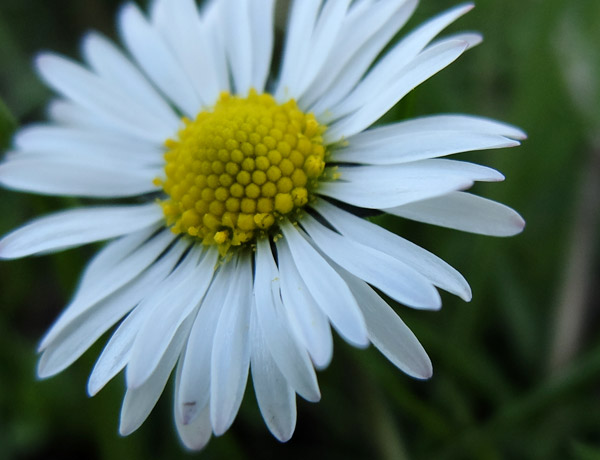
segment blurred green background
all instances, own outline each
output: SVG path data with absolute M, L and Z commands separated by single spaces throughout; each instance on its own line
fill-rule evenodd
M 410 115 L 456 112 L 484 115 L 517 124 L 530 135 L 521 148 L 462 155 L 466 158 L 500 169 L 507 177 L 505 183 L 477 186 L 477 192 L 515 207 L 527 220 L 526 232 L 511 239 L 494 239 L 402 221 L 397 218 L 378 218 L 379 222 L 446 259 L 466 276 L 473 288 L 473 301 L 468 304 L 444 292 L 442 312 L 419 312 L 397 305 L 398 312 L 421 340 L 434 362 L 434 377 L 426 383 L 409 379 L 372 348 L 361 352 L 336 339 L 333 364 L 319 375 L 323 401 L 314 405 L 299 399 L 297 431 L 289 443 L 279 444 L 263 425 L 249 384 L 239 416 L 228 434 L 216 439 L 200 454 L 189 454 L 179 444 L 172 419 L 172 387 L 171 383 L 143 428 L 125 439 L 117 435 L 118 417 L 124 386 L 121 375 L 92 400 L 85 395 L 86 378 L 103 345 L 102 340 L 70 369 L 47 381 L 35 380 L 36 343 L 69 299 L 84 264 L 97 248 L 87 247 L 54 255 L 0 263 L 0 459 L 112 459 L 187 458 L 193 455 L 206 459 L 303 458 L 360 459 L 600 459 L 600 325 L 598 285 L 600 270 L 598 220 L 600 193 L 600 4 L 598 0 L 479 0 L 477 7 L 449 30 L 479 30 L 485 35 L 485 42 L 425 84 L 386 116 L 387 121 Z M 79 59 L 78 38 L 91 27 L 115 38 L 114 16 L 120 1 L 88 0 L 2 0 L 0 7 L 0 143 L 5 151 L 15 126 L 41 120 L 51 93 L 38 81 L 31 68 L 32 57 L 40 50 L 51 49 Z M 77 204 L 76 200 L 0 192 L 0 230 L 3 234 L 34 216 Z M 454 4 L 451 0 L 437 0 L 422 3 L 408 28 Z

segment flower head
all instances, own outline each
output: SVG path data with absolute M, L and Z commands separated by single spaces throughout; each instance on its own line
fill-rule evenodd
M 420 309 L 438 309 L 441 305 L 437 287 L 470 301 L 470 289 L 463 276 L 436 256 L 351 212 L 363 207 L 422 222 L 489 235 L 506 236 L 521 232 L 524 222 L 512 209 L 463 191 L 477 181 L 501 181 L 504 176 L 487 166 L 440 158 L 458 152 L 516 146 L 525 135 L 514 127 L 486 119 L 460 115 L 431 116 L 369 128 L 412 89 L 457 59 L 464 51 L 480 42 L 478 34 L 463 34 L 432 41 L 448 25 L 473 7 L 461 5 L 423 24 L 378 57 L 415 9 L 417 0 L 293 1 L 279 69 L 271 71 L 274 45 L 274 0 L 213 0 L 200 11 L 193 0 L 155 0 L 148 17 L 131 3 L 119 12 L 119 26 L 126 53 L 95 32 L 83 39 L 84 66 L 48 52 L 35 61 L 40 77 L 60 95 L 50 106 L 50 123 L 22 128 L 0 168 L 0 183 L 9 188 L 51 195 L 130 199 L 132 203 L 82 207 L 39 218 L 5 236 L 0 242 L 0 257 L 7 259 L 47 253 L 96 241 L 111 240 L 91 261 L 71 302 L 40 343 L 39 377 L 49 377 L 66 368 L 111 327 L 117 326 L 93 369 L 87 388 L 92 396 L 124 368 L 127 386 L 121 414 L 120 433 L 129 434 L 143 424 L 175 368 L 175 419 L 180 437 L 188 448 L 202 449 L 212 434 L 222 435 L 234 421 L 251 371 L 257 400 L 268 428 L 281 441 L 291 438 L 296 422 L 295 393 L 312 402 L 320 399 L 315 369 L 326 368 L 332 357 L 332 328 L 349 343 L 362 348 L 374 344 L 392 363 L 414 378 L 429 378 L 432 372 L 430 360 L 413 334 L 375 289 L 404 305 Z

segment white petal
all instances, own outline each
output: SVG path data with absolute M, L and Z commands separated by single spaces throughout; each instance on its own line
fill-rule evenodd
M 211 2 L 205 2 L 202 18 L 202 29 L 205 30 L 204 39 L 207 43 L 206 49 L 209 52 L 211 65 L 217 75 L 218 91 L 231 91 L 229 79 L 230 78 L 225 48 L 225 40 L 222 28 L 221 13 L 222 2 L 213 1 Z
M 150 165 L 163 165 L 163 148 L 154 143 L 147 142 L 139 139 L 133 139 L 114 133 L 109 137 L 103 131 L 68 127 L 62 127 L 50 125 L 34 125 L 22 129 L 15 135 L 14 144 L 21 151 L 15 152 L 15 158 L 21 158 L 25 155 L 39 155 L 46 154 L 53 157 L 66 157 L 86 159 L 93 157 L 106 161 L 131 162 L 128 167 L 146 167 Z
M 422 136 L 424 132 L 433 134 L 437 131 L 447 131 L 490 135 L 522 140 L 527 137 L 525 133 L 517 127 L 490 119 L 476 116 L 447 114 L 449 115 L 436 115 L 417 118 L 403 121 L 384 126 L 373 128 L 355 135 L 347 140 L 353 146 L 364 148 L 377 147 L 383 144 L 399 141 L 405 141 L 410 135 Z
M 487 167 L 471 163 L 442 159 L 429 159 L 416 162 L 384 166 L 358 166 L 336 167 L 335 174 L 339 175 L 339 180 L 320 184 L 318 193 L 361 207 L 372 208 L 388 208 L 442 195 L 471 186 L 474 181 L 501 181 L 505 177 L 497 171 Z M 376 203 L 387 203 L 382 205 Z
M 252 61 L 252 73 L 251 86 L 259 93 L 263 93 L 268 78 L 271 65 L 271 60 L 274 41 L 274 22 L 275 0 L 252 0 L 252 5 L 249 10 L 252 38 L 252 49 L 254 57 Z
M 71 302 L 41 341 L 38 352 L 43 350 L 71 321 L 101 300 L 125 285 L 135 278 L 159 257 L 175 237 L 171 232 L 165 231 L 150 240 L 154 228 L 149 231 L 137 232 L 110 243 L 92 259 L 85 270 L 77 290 Z M 170 251 L 169 257 L 176 257 L 177 252 Z
M 99 392 L 111 379 L 125 367 L 129 360 L 131 355 L 131 349 L 137 334 L 150 311 L 146 309 L 134 308 L 129 314 L 121 323 L 104 348 L 91 373 L 88 382 L 87 390 L 89 395 L 93 396 Z
M 469 4 L 457 7 L 427 22 L 401 40 L 384 56 L 378 61 L 347 98 L 343 99 L 339 105 L 330 108 L 330 113 L 338 118 L 354 112 L 370 101 L 375 93 L 387 87 L 407 73 L 406 67 L 441 30 L 459 17 L 472 9 L 473 5 Z M 325 118 L 326 123 L 331 121 Z
M 113 134 L 123 134 L 115 130 L 111 123 L 94 113 L 68 100 L 56 99 L 48 103 L 47 112 L 49 119 L 59 124 L 71 127 L 75 127 L 81 129 L 90 129 L 96 131 L 105 131 Z
M 198 415 L 191 423 L 185 424 L 178 409 L 177 404 L 174 404 L 174 416 L 178 433 L 183 443 L 188 449 L 195 450 L 200 450 L 204 448 L 210 439 L 212 434 L 212 429 L 210 419 L 210 412 L 208 403 L 201 409 Z M 183 356 L 178 361 L 176 373 L 175 388 L 175 401 L 180 401 L 179 392 L 181 379 L 182 363 Z
M 14 156 L 9 160 L 0 165 L 0 184 L 8 188 L 43 194 L 88 197 L 126 197 L 158 191 L 157 186 L 153 184 L 153 180 L 162 174 L 162 169 L 158 166 L 150 166 L 133 168 L 131 163 L 121 162 L 114 160 L 109 161 L 96 157 L 62 157 L 30 154 Z
M 229 294 L 221 312 L 215 333 L 211 359 L 210 408 L 211 421 L 215 435 L 220 436 L 231 426 L 240 406 L 247 381 L 250 355 L 249 336 L 251 306 L 253 302 L 252 295 L 252 265 L 249 256 L 242 255 L 237 266 L 235 277 L 232 281 Z
M 363 312 L 369 333 L 369 337 L 373 344 L 395 365 L 410 376 L 421 379 L 431 378 L 432 368 L 431 362 L 425 351 L 415 336 L 390 306 L 365 283 L 350 275 L 342 273 L 356 298 Z
M 362 77 L 385 46 L 405 23 L 412 14 L 417 4 L 417 0 L 380 2 L 375 8 L 371 2 L 355 2 L 350 9 L 330 55 L 335 57 L 324 65 L 310 87 L 302 96 L 299 106 L 309 108 L 316 113 L 318 117 L 344 98 Z M 362 33 L 355 33 L 358 29 Z
M 129 388 L 141 386 L 154 370 L 179 326 L 196 308 L 204 295 L 212 279 L 218 254 L 215 248 L 208 250 L 201 262 L 197 263 L 202 251 L 194 247 L 191 252 L 163 284 L 157 287 L 157 294 L 147 298 L 141 303 L 140 308 L 150 309 L 152 312 L 140 329 L 133 347 L 130 363 L 127 368 L 127 384 Z
M 164 142 L 168 137 L 173 135 L 171 128 L 150 112 L 139 106 L 121 91 L 117 91 L 108 83 L 98 76 L 77 64 L 67 59 L 57 55 L 47 53 L 38 56 L 36 60 L 36 67 L 42 78 L 46 83 L 69 99 L 102 119 L 105 123 L 109 123 L 114 129 L 133 134 L 141 138 L 156 142 Z
M 387 165 L 405 163 L 444 156 L 462 152 L 518 146 L 520 143 L 499 135 L 472 133 L 461 131 L 451 131 L 433 130 L 401 134 L 391 137 L 384 136 L 377 142 L 354 142 L 361 134 L 356 135 L 349 142 L 348 147 L 337 149 L 332 152 L 331 161 L 345 163 L 356 163 L 376 165 Z
M 178 398 L 175 403 L 183 424 L 187 425 L 193 422 L 200 412 L 209 402 L 211 370 L 210 365 L 215 332 L 218 320 L 228 292 L 233 275 L 233 265 L 231 261 L 218 269 L 211 285 L 201 305 L 191 330 L 182 365 L 182 373 L 179 388 Z
M 333 339 L 327 317 L 315 302 L 294 264 L 292 256 L 286 244 L 277 244 L 279 269 L 281 277 L 280 283 L 282 300 L 289 317 L 292 328 L 302 339 L 316 367 L 322 369 L 328 366 L 332 358 L 333 350 Z
M 263 334 L 258 325 L 255 314 L 253 314 L 251 324 L 251 368 L 254 390 L 261 414 L 267 426 L 271 432 L 279 441 L 284 442 L 288 441 L 294 432 L 296 421 L 296 413 L 295 394 L 272 357 Z
M 319 223 L 311 216 L 307 214 L 302 218 L 301 225 L 321 250 L 336 263 L 357 277 L 376 287 L 395 300 L 401 303 L 414 308 L 438 310 L 441 306 L 441 300 L 437 291 L 428 280 L 411 267 L 387 254 L 344 237 L 328 229 Z
M 138 331 L 126 373 L 127 388 L 133 388 L 141 386 L 155 368 L 166 348 L 182 321 L 187 318 L 194 305 L 189 305 L 186 301 L 192 294 L 188 281 L 192 277 L 203 251 L 196 246 L 191 246 L 190 250 L 181 256 L 173 270 L 154 287 L 154 295 L 145 296 L 138 308 L 148 311 L 147 318 Z M 169 306 L 165 310 L 165 305 Z
M 282 101 L 299 96 L 298 94 L 293 93 L 290 84 L 301 70 L 301 66 L 308 55 L 310 43 L 308 39 L 312 34 L 319 10 L 321 4 L 321 0 L 305 0 L 292 3 L 290 9 L 284 52 L 282 56 L 282 65 L 275 96 L 277 100 Z
M 365 183 L 369 181 L 388 182 L 392 183 L 412 178 L 426 178 L 450 176 L 458 176 L 471 181 L 488 181 L 492 182 L 504 180 L 504 176 L 496 170 L 478 164 L 448 159 L 427 159 L 403 164 L 380 166 L 343 166 L 335 168 L 341 180 L 350 182 Z
M 478 196 L 462 192 L 455 192 L 440 197 L 385 210 L 385 212 L 410 219 L 459 230 L 486 235 L 497 236 L 510 236 L 520 233 L 526 224 L 519 214 L 507 206 Z
M 388 254 L 408 264 L 428 279 L 435 285 L 459 296 L 468 302 L 471 298 L 471 290 L 467 282 L 461 274 L 441 259 L 422 248 L 366 220 L 347 212 L 319 198 L 315 205 L 315 209 L 341 234 L 358 242 Z
M 190 117 L 195 118 L 201 106 L 201 102 L 184 71 L 155 28 L 150 25 L 143 14 L 135 4 L 129 3 L 122 8 L 119 17 L 119 29 L 125 45 L 140 66 L 162 92 L 174 102 L 180 110 Z
M 141 387 L 127 390 L 124 399 L 121 411 L 119 433 L 123 436 L 129 435 L 136 430 L 145 420 L 155 405 L 163 390 L 177 360 L 180 355 L 183 346 L 187 338 L 191 324 L 191 319 L 187 319 L 180 327 L 174 337 L 156 369 L 154 373 Z
M 154 203 L 144 205 L 93 207 L 76 209 L 60 212 L 36 219 L 3 237 L 0 241 L 0 259 L 12 259 L 39 253 L 44 253 L 76 246 L 92 242 L 99 241 L 134 232 L 153 225 L 164 218 L 161 208 Z
M 178 128 L 179 119 L 172 109 L 156 91 L 148 81 L 123 53 L 110 41 L 96 32 L 91 32 L 83 39 L 83 49 L 84 57 L 97 74 L 116 88 L 124 92 L 141 107 L 145 107 L 148 111 L 158 118 L 175 133 Z
M 358 347 L 365 347 L 369 344 L 364 319 L 357 304 L 348 287 L 332 267 L 306 240 L 290 222 L 286 221 L 281 226 L 285 239 L 278 242 L 278 246 L 282 244 L 287 244 L 293 257 L 293 262 L 298 270 L 310 293 L 324 313 L 330 318 L 332 324 L 345 340 Z
M 310 52 L 302 66 L 302 72 L 297 74 L 294 83 L 290 84 L 292 94 L 302 94 L 313 81 L 325 63 L 327 58 L 331 56 L 330 52 L 334 45 L 343 24 L 343 20 L 347 12 L 351 0 L 339 0 L 334 2 L 327 2 L 323 5 L 310 40 L 309 48 Z
M 221 19 L 225 38 L 225 44 L 236 94 L 246 96 L 251 86 L 253 59 L 253 50 L 252 35 L 250 27 L 250 4 L 249 0 L 223 0 Z M 253 8 L 257 8 L 257 5 L 252 5 Z
M 455 41 L 449 40 L 425 50 L 406 67 L 400 78 L 376 94 L 370 94 L 368 100 L 362 101 L 360 106 L 361 108 L 347 117 L 331 125 L 329 129 L 325 132 L 324 137 L 326 143 L 333 143 L 343 138 L 351 136 L 365 129 L 382 116 L 414 88 L 453 62 L 467 49 L 468 43 L 461 41 Z M 354 105 L 354 100 L 349 98 L 347 104 Z M 339 112 L 333 112 L 336 117 L 340 116 Z
M 49 342 L 43 352 L 38 365 L 38 374 L 40 378 L 46 378 L 59 372 L 76 360 L 84 352 L 107 330 L 133 308 L 147 295 L 149 290 L 167 276 L 168 272 L 177 261 L 168 256 L 164 263 L 156 264 L 133 281 L 112 294 L 78 316 L 61 329 L 53 341 Z
M 161 33 L 181 66 L 185 71 L 194 89 L 205 105 L 212 105 L 217 98 L 220 90 L 218 74 L 214 67 L 212 53 L 207 42 L 205 28 L 201 23 L 197 3 L 193 0 L 179 0 L 174 2 L 167 0 L 159 0 L 153 2 L 151 10 L 151 18 L 154 25 Z
M 459 176 L 417 177 L 404 177 L 399 175 L 397 180 L 384 182 L 378 181 L 376 176 L 365 177 L 363 181 L 345 182 L 340 181 L 319 183 L 318 193 L 359 207 L 375 209 L 382 208 L 387 208 L 446 194 L 455 191 L 469 188 L 474 182 Z
M 301 396 L 310 401 L 319 401 L 320 395 L 316 375 L 305 348 L 300 344 L 290 326 L 289 321 L 281 300 L 279 288 L 279 274 L 272 256 L 268 239 L 260 239 L 257 244 L 257 250 L 255 258 L 255 271 L 254 294 L 256 305 L 256 314 L 258 325 L 262 332 L 272 356 L 280 370 L 294 390 Z
M 448 39 L 465 41 L 468 45 L 468 50 L 476 46 L 477 46 L 483 42 L 483 37 L 480 33 L 472 32 L 466 32 L 460 33 L 453 34 L 449 36 L 443 37 Z

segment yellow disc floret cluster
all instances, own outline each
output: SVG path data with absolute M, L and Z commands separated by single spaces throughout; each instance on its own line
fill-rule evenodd
M 251 91 L 248 97 L 238 97 L 223 92 L 213 109 L 201 112 L 194 121 L 184 118 L 184 127 L 179 131 L 177 139 L 167 139 L 165 158 L 165 178 L 156 180 L 168 196 L 161 204 L 168 223 L 175 233 L 183 233 L 202 240 L 204 244 L 217 244 L 223 255 L 230 246 L 237 246 L 252 241 L 262 234 L 276 230 L 278 221 L 284 216 L 293 219 L 307 202 L 325 166 L 325 150 L 322 137 L 325 128 L 317 123 L 313 115 L 302 113 L 294 100 L 279 105 L 272 96 Z

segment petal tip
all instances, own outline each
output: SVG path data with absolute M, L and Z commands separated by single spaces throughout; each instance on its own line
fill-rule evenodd
M 525 228 L 526 226 L 526 221 L 517 213 L 516 212 L 515 221 L 515 231 L 514 235 L 521 233 Z
M 471 33 L 473 34 L 469 34 L 469 45 L 471 48 L 476 46 L 482 43 L 484 39 L 483 35 L 480 33 Z
M 14 238 L 10 238 L 16 230 L 13 230 L 12 232 L 0 239 L 0 260 L 11 260 L 20 258 L 25 256 L 29 254 L 24 253 L 23 248 L 20 248 L 18 244 L 15 244 Z M 0 173 L 0 183 L 2 183 L 2 178 Z
M 429 361 L 429 365 L 424 368 L 421 373 L 417 376 L 415 377 L 421 380 L 430 380 L 433 375 L 433 368 L 430 362 Z
M 146 372 L 142 372 L 129 364 L 126 369 L 125 376 L 127 390 L 134 390 L 140 388 L 145 382 L 148 379 L 149 375 L 146 375 Z
M 360 349 L 364 349 L 368 348 L 371 342 L 370 341 L 368 335 L 364 334 L 366 335 L 363 337 L 353 337 L 352 340 L 351 344 L 355 347 Z
M 121 420 L 119 426 L 119 435 L 124 437 L 129 435 L 135 431 L 135 428 L 128 423 L 127 421 L 127 424 L 121 416 Z
M 187 425 L 191 424 L 195 419 L 198 412 L 198 405 L 196 401 L 192 401 L 188 402 L 181 403 L 182 424 Z
M 288 442 L 292 437 L 296 426 L 292 426 L 290 430 L 282 431 L 279 430 L 275 431 L 271 429 L 270 430 L 271 433 L 279 442 L 284 443 Z
M 472 298 L 472 292 L 470 288 L 466 291 L 460 295 L 460 298 L 466 302 L 471 302 Z
M 89 397 L 93 397 L 94 396 L 100 391 L 101 387 L 95 379 L 90 378 L 87 385 L 86 390 Z
M 48 51 L 41 51 L 35 55 L 33 59 L 34 65 L 36 69 L 40 70 L 40 68 L 46 66 L 48 62 L 49 62 L 56 58 L 56 57 L 55 53 Z
M 36 376 L 38 380 L 44 380 L 51 377 L 57 373 L 58 372 L 55 372 L 47 366 L 43 359 L 43 355 L 42 354 L 42 358 L 39 360 L 36 371 Z

